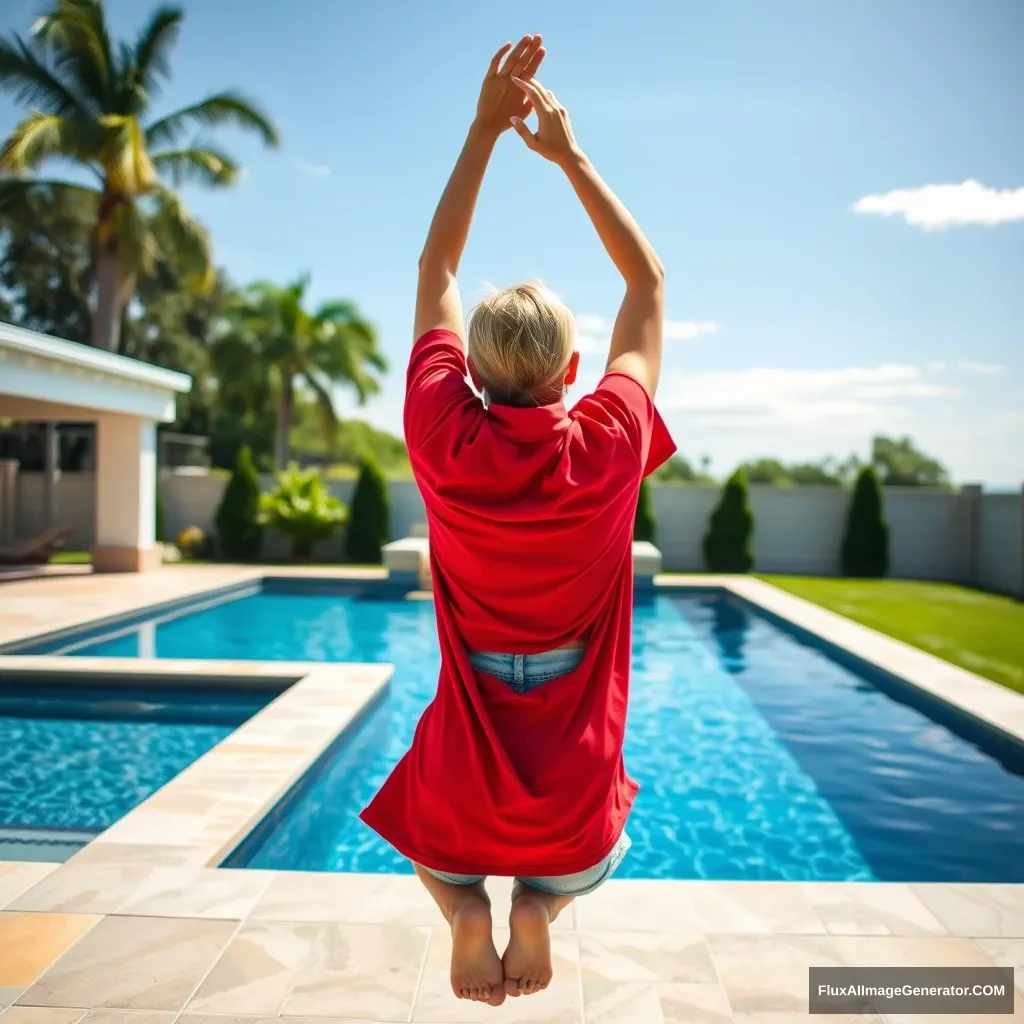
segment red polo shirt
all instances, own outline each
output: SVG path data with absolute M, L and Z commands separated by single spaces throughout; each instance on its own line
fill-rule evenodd
M 467 369 L 463 342 L 452 332 L 434 329 L 413 346 L 407 378 L 405 434 L 413 470 L 426 507 L 441 664 L 437 694 L 420 719 L 411 748 L 360 817 L 404 855 L 427 867 L 455 873 L 540 876 L 574 873 L 598 864 L 616 844 L 638 788 L 625 772 L 622 755 L 631 653 L 632 569 L 631 546 L 639 481 L 669 458 L 676 448 L 644 388 L 626 373 L 610 373 L 569 412 L 562 404 L 528 408 L 483 405 L 466 381 Z M 468 651 L 530 654 L 549 651 L 585 635 L 589 646 L 577 670 L 522 695 L 468 664 Z

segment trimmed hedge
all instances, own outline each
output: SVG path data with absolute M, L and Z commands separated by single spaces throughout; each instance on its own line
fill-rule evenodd
M 637 541 L 646 541 L 654 543 L 656 535 L 656 522 L 653 511 L 648 480 L 644 478 L 640 485 L 635 519 L 633 539 Z
M 378 564 L 382 560 L 381 547 L 389 541 L 390 517 L 390 503 L 386 479 L 373 459 L 365 458 L 362 463 L 360 472 L 350 505 L 348 529 L 346 539 L 346 554 L 352 562 Z
M 726 483 L 719 501 L 710 518 L 708 531 L 703 540 L 703 553 L 707 569 L 712 572 L 735 573 L 748 573 L 753 567 L 755 559 L 752 544 L 754 521 L 753 513 L 749 503 L 747 480 L 742 470 L 736 470 Z
M 865 467 L 858 476 L 849 507 L 846 530 L 841 549 L 841 563 L 844 576 L 863 578 L 876 578 L 885 576 L 889 568 L 889 527 L 884 514 L 883 495 L 877 474 L 873 467 Z
M 223 558 L 234 561 L 253 561 L 259 557 L 262 539 L 262 530 L 259 522 L 260 508 L 260 480 L 253 461 L 251 450 L 248 446 L 243 446 L 238 450 L 234 471 L 224 491 L 215 519 L 220 553 Z

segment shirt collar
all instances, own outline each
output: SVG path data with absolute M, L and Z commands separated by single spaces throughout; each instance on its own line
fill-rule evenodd
M 536 441 L 562 433 L 569 427 L 571 422 L 563 402 L 560 401 L 549 405 L 528 407 L 519 407 L 493 404 L 488 406 L 487 413 L 489 420 L 497 427 L 500 432 L 514 440 L 527 441 Z

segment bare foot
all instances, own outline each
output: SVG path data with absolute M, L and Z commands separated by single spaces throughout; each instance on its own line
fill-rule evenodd
M 540 893 L 516 893 L 510 915 L 511 939 L 502 959 L 504 974 L 504 991 L 511 996 L 533 994 L 547 988 L 552 978 L 552 972 L 549 928 L 552 918 L 549 898 Z
M 505 1001 L 505 991 L 503 985 L 504 971 L 493 941 L 491 912 L 488 904 L 481 898 L 467 895 L 451 913 L 451 927 L 453 945 L 451 965 L 451 982 L 454 993 L 458 998 L 486 1002 L 496 1006 Z

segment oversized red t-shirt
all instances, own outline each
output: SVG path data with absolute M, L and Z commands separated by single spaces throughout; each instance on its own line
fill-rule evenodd
M 404 420 L 409 457 L 426 507 L 441 666 L 437 692 L 417 726 L 412 746 L 360 817 L 405 856 L 429 868 L 456 873 L 535 876 L 575 873 L 599 863 L 617 843 L 638 788 L 625 772 L 622 756 L 631 652 L 632 574 L 631 542 L 640 480 L 671 456 L 675 447 L 643 386 L 626 374 L 610 373 L 568 413 L 562 403 L 539 407 L 483 406 L 467 382 L 463 342 L 452 332 L 434 329 L 417 340 L 410 359 Z M 549 651 L 583 636 L 589 641 L 579 668 L 523 694 L 469 665 L 468 651 L 529 654 Z

